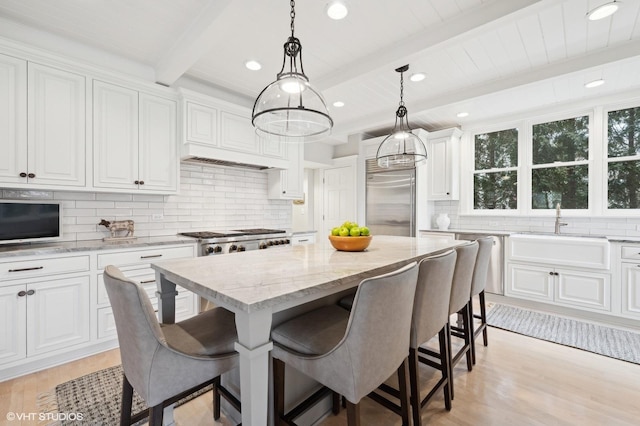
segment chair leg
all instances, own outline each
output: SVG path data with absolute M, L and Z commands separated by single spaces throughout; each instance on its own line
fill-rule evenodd
M 405 359 L 397 371 L 398 375 L 398 381 L 399 387 L 401 412 L 402 422 L 403 426 L 410 426 L 409 413 L 409 391 L 408 384 L 406 379 L 407 369 L 407 359 Z
M 447 411 L 451 411 L 452 387 L 452 380 L 450 374 L 451 367 L 449 364 L 451 359 L 448 344 L 447 333 L 444 327 L 439 333 L 440 359 L 441 371 L 444 381 L 445 379 L 443 390 L 444 393 L 445 407 Z M 414 425 L 418 426 L 415 422 Z
M 149 411 L 149 426 L 162 426 L 163 424 L 163 412 L 164 408 L 162 403 L 150 408 Z
M 349 401 L 347 401 L 347 414 L 348 426 L 361 426 L 360 419 L 360 408 L 359 403 L 357 404 L 352 403 Z
M 340 412 L 341 408 L 341 396 L 340 394 L 336 392 L 332 392 L 332 413 L 337 416 Z
M 471 344 L 472 336 L 471 327 L 472 327 L 470 315 L 469 304 L 467 304 L 462 310 L 463 315 L 464 327 L 464 341 L 467 348 L 466 354 L 467 367 L 468 371 L 472 371 L 473 365 L 472 361 Z
M 275 426 L 280 426 L 285 425 L 283 419 L 285 414 L 284 409 L 284 392 L 285 370 L 285 365 L 283 361 L 273 358 L 273 375 L 274 397 L 274 412 Z
M 421 419 L 421 400 L 419 382 L 419 365 L 418 352 L 415 348 L 410 348 L 409 359 L 408 357 L 410 386 L 410 400 L 412 409 L 413 425 L 416 426 L 422 426 Z M 447 368 L 444 362 L 441 361 L 443 369 Z M 444 392 L 448 394 L 448 389 Z M 441 348 L 441 354 L 442 352 L 442 346 Z
M 213 410 L 214 420 L 218 420 L 220 418 L 221 410 L 221 396 L 219 387 L 221 386 L 221 380 L 220 375 L 214 379 L 213 384 Z
M 121 411 L 120 426 L 129 426 L 131 423 L 131 416 L 133 393 L 133 388 L 126 376 L 123 373 L 123 385 L 121 405 Z
M 484 290 L 479 293 L 480 305 L 481 319 L 481 323 L 483 327 L 483 343 L 485 347 L 488 346 L 487 322 L 486 311 L 485 294 Z
M 470 344 L 471 360 L 473 365 L 477 364 L 476 363 L 475 342 L 475 326 L 474 322 L 473 303 L 473 296 L 469 301 L 468 306 L 469 314 L 468 312 L 469 317 L 470 331 L 469 329 L 470 339 Z
M 449 321 L 445 326 L 447 354 L 446 356 L 447 358 L 446 362 L 447 374 L 449 378 L 449 388 L 451 399 L 452 401 L 454 398 L 454 391 L 453 368 L 452 354 L 451 337 L 451 326 Z

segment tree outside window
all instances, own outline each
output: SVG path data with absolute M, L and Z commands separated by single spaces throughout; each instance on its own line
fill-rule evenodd
M 640 209 L 640 107 L 611 111 L 608 114 L 608 209 Z
M 588 160 L 589 138 L 589 116 L 582 116 L 574 118 L 538 124 L 533 126 L 531 183 L 532 187 L 531 200 L 533 209 L 553 209 L 559 203 L 565 209 L 588 209 L 589 175 Z
M 518 159 L 518 129 L 508 129 L 500 131 L 475 135 L 474 198 L 474 209 L 479 210 L 501 210 L 517 209 Z

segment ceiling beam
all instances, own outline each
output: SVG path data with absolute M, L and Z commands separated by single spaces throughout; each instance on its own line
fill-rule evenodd
M 535 10 L 558 4 L 558 0 L 502 0 L 480 5 L 444 22 L 426 29 L 405 39 L 377 50 L 370 55 L 358 58 L 319 78 L 314 79 L 314 84 L 319 90 L 323 91 L 383 68 L 394 68 L 408 62 L 413 58 L 424 55 L 428 52 L 473 36 L 482 28 L 488 25 L 501 25 L 504 19 L 513 19 L 516 14 L 530 13 Z
M 225 9 L 231 4 L 232 0 L 209 0 L 208 4 L 182 34 L 175 43 L 158 62 L 155 67 L 156 78 L 156 82 L 169 86 L 184 74 L 204 55 L 210 51 L 212 42 L 215 40 L 216 21 Z
M 411 104 L 411 112 L 414 117 L 427 111 L 503 91 L 507 91 L 526 85 L 544 81 L 615 62 L 637 57 L 640 50 L 640 40 L 632 40 L 612 48 L 604 48 L 586 55 L 556 62 L 548 65 L 533 68 L 525 72 L 521 72 L 502 78 L 478 83 L 472 86 L 449 92 L 417 102 Z M 336 135 L 359 133 L 377 126 L 389 126 L 389 112 L 385 111 L 377 114 L 369 115 L 357 120 L 335 126 L 332 133 Z

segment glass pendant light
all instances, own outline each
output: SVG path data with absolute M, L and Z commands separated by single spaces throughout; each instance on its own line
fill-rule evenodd
M 278 74 L 276 80 L 263 89 L 255 101 L 252 114 L 252 122 L 259 136 L 276 136 L 283 137 L 283 141 L 296 142 L 308 142 L 316 140 L 329 134 L 334 123 L 328 113 L 325 101 L 320 93 L 312 87 L 303 69 L 302 60 L 302 47 L 299 39 L 294 36 L 295 1 L 290 1 L 291 35 L 284 44 L 284 55 L 282 68 Z
M 401 74 L 400 83 L 400 99 L 399 106 L 396 112 L 396 118 L 394 127 L 391 134 L 384 139 L 378 149 L 376 157 L 378 166 L 384 168 L 401 168 L 414 167 L 421 162 L 427 160 L 427 154 L 425 146 L 422 140 L 416 135 L 412 131 L 408 123 L 408 113 L 403 100 L 403 73 L 409 69 L 409 64 L 396 69 Z

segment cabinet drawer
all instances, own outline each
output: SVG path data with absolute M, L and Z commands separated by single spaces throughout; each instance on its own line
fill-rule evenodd
M 291 240 L 291 244 L 294 245 L 312 244 L 316 242 L 316 235 L 314 234 L 310 234 L 306 235 L 300 235 L 292 236 Z
M 621 249 L 621 258 L 625 259 L 634 260 L 640 260 L 640 246 L 622 246 Z
M 162 260 L 181 258 L 187 258 L 194 257 L 194 247 L 190 245 L 180 247 L 158 248 L 127 251 L 114 253 L 102 254 L 98 254 L 98 268 L 103 269 L 108 265 L 114 265 L 118 267 L 147 264 Z
M 0 280 L 4 280 L 37 277 L 46 277 L 55 274 L 89 271 L 89 255 L 82 256 L 64 257 L 18 261 L 0 262 Z
M 156 297 L 155 293 L 157 289 L 155 278 L 155 271 L 149 268 L 138 270 L 122 271 L 125 276 L 137 282 L 142 285 L 150 298 L 154 298 Z M 109 304 L 108 296 L 104 282 L 104 273 L 98 274 L 97 299 L 97 303 L 100 305 L 105 304 Z

